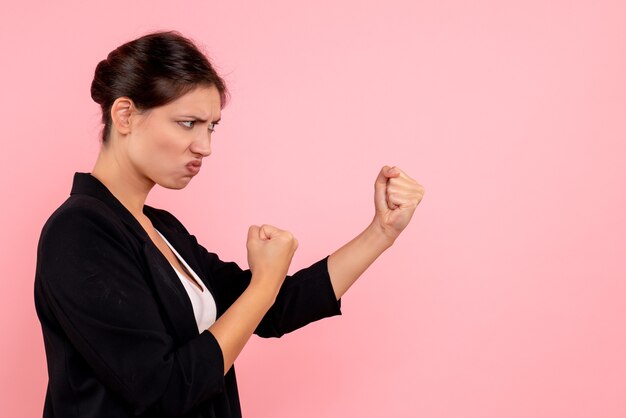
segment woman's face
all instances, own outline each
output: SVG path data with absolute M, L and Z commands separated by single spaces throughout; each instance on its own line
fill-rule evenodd
M 144 112 L 133 113 L 131 117 L 131 130 L 126 139 L 126 148 L 128 159 L 133 171 L 139 176 L 140 180 L 152 185 L 157 184 L 167 188 L 178 189 L 184 188 L 200 170 L 203 158 L 211 154 L 211 134 L 220 117 L 221 112 L 219 91 L 213 86 L 200 86 L 170 103 Z

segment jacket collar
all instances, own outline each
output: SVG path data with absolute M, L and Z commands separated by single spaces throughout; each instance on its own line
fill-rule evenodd
M 121 221 L 125 223 L 134 234 L 143 242 L 151 242 L 149 236 L 133 215 L 128 210 L 110 191 L 100 180 L 88 173 L 83 173 L 77 172 L 74 176 L 73 183 L 70 195 L 83 194 L 96 198 L 108 206 L 118 217 Z

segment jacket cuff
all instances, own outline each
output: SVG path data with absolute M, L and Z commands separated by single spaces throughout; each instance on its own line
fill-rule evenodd
M 329 255 L 312 265 L 311 268 L 319 269 L 320 285 L 326 295 L 325 300 L 328 304 L 327 308 L 328 316 L 341 315 L 341 298 L 337 301 L 328 270 L 328 261 Z

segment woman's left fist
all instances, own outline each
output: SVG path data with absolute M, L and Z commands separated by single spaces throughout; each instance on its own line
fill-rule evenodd
M 383 232 L 390 238 L 394 240 L 405 228 L 408 224 L 416 208 L 422 199 L 424 192 L 424 187 L 418 183 L 397 167 L 384 166 L 381 170 L 375 182 L 375 209 L 376 211 L 374 221 L 381 227 Z

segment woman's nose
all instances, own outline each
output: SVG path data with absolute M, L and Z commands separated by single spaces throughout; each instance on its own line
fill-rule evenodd
M 192 143 L 191 150 L 192 152 L 200 154 L 204 157 L 208 157 L 211 153 L 211 132 L 207 132 L 198 136 L 197 140 Z

